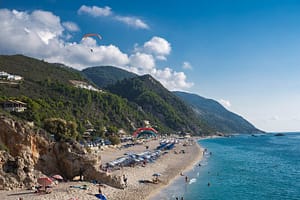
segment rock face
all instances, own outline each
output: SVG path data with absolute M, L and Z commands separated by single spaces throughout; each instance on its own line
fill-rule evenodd
M 82 175 L 85 180 L 96 180 L 118 188 L 122 188 L 121 179 L 120 177 L 112 177 L 103 172 L 99 171 L 99 167 L 101 163 L 101 158 L 96 155 L 88 153 L 87 151 L 76 142 L 54 142 L 45 131 L 36 128 L 25 122 L 20 122 L 0 115 L 0 144 L 4 150 L 0 150 L 0 189 L 12 189 L 17 187 L 22 188 L 29 188 L 35 185 L 37 178 L 46 175 L 50 176 L 54 174 L 60 174 L 66 179 L 71 179 L 75 176 Z

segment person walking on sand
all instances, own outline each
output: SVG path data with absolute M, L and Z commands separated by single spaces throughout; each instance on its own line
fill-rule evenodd
M 127 187 L 127 176 L 126 178 L 125 174 L 123 174 L 123 180 L 126 187 Z
M 101 186 L 99 184 L 98 193 L 101 194 L 102 194 Z
M 99 185 L 98 193 L 99 191 L 99 193 L 95 195 L 98 199 L 103 200 L 107 200 L 107 197 L 103 194 L 101 189 L 101 185 Z

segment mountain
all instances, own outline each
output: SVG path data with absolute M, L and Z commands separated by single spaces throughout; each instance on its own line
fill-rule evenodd
M 144 126 L 148 121 L 162 133 L 189 132 L 193 134 L 211 134 L 218 131 L 226 133 L 250 133 L 260 131 L 240 116 L 228 111 L 217 102 L 194 95 L 178 92 L 172 93 L 162 86 L 162 84 L 149 75 L 140 76 L 111 66 L 89 68 L 81 72 L 66 66 L 56 63 L 52 64 L 43 61 L 20 55 L 15 55 L 11 56 L 0 56 L 0 72 L 6 72 L 12 75 L 17 75 L 24 78 L 20 81 L 13 82 L 0 79 L 0 102 L 10 99 L 13 99 L 25 102 L 27 108 L 25 112 L 21 113 L 12 113 L 17 117 L 30 121 L 34 121 L 37 125 L 43 127 L 46 120 L 50 118 L 59 118 L 76 123 L 78 126 L 79 138 L 91 123 L 96 129 L 98 135 L 103 134 L 103 130 L 114 130 L 123 129 L 130 133 L 138 127 Z M 105 91 L 98 89 L 97 86 L 105 89 Z M 4 112 L 1 108 L 0 112 Z
M 101 66 L 97 67 L 92 67 L 82 70 L 82 73 L 86 75 L 85 76 L 93 82 L 99 87 L 102 88 L 115 83 L 120 80 L 124 80 L 122 79 L 137 77 L 137 75 L 135 74 L 119 68 L 111 66 Z
M 197 116 L 195 112 L 180 99 L 175 95 L 162 86 L 160 82 L 159 82 L 149 75 L 145 75 L 143 76 L 136 77 L 129 79 L 124 79 L 115 83 L 117 84 L 107 86 L 106 89 L 115 94 L 127 99 L 129 102 L 133 102 L 139 106 L 144 112 L 149 113 L 160 121 L 164 126 L 169 128 L 169 131 L 186 132 L 191 132 L 194 134 L 208 134 L 213 133 L 214 130 L 209 127 L 206 123 Z
M 184 101 L 188 103 L 198 115 L 200 119 L 204 121 L 211 127 L 221 132 L 226 133 L 256 133 L 261 131 L 256 128 L 250 123 L 246 120 L 240 116 L 225 109 L 221 104 L 214 100 L 210 99 L 204 98 L 195 94 L 186 93 L 182 92 L 175 91 L 174 94 L 179 97 Z
M 137 106 L 114 94 L 98 90 L 78 71 L 59 64 L 53 64 L 32 58 L 19 55 L 12 56 L 0 56 L 0 72 L 3 71 L 12 75 L 17 75 L 23 77 L 22 81 L 18 82 L 0 81 L 0 102 L 5 100 L 12 99 L 18 100 L 26 103 L 27 108 L 25 112 L 21 113 L 12 113 L 18 117 L 30 121 L 34 121 L 38 126 L 42 126 L 47 118 L 60 118 L 69 121 L 74 121 L 78 126 L 78 132 L 83 133 L 90 121 L 94 128 L 99 132 L 105 128 L 112 128 L 123 129 L 131 133 L 135 128 L 143 125 L 145 119 L 152 119 L 147 114 L 138 110 Z M 1 113 L 4 110 L 0 109 Z

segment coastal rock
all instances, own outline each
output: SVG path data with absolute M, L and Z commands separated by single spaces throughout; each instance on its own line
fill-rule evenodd
M 54 144 L 53 152 L 57 160 L 57 168 L 62 173 L 66 179 L 72 179 L 76 176 L 81 176 L 85 180 L 94 180 L 99 181 L 111 186 L 119 188 L 123 188 L 123 185 L 121 183 L 121 177 L 111 176 L 106 173 L 99 170 L 101 163 L 101 157 L 95 154 L 86 153 L 88 152 L 76 142 L 67 143 L 62 142 Z
M 27 124 L 29 123 L 17 121 L 7 117 L 0 116 L 0 144 L 2 147 L 2 151 L 0 148 L 0 189 L 26 188 L 30 188 L 36 184 L 37 178 L 46 175 L 50 176 L 54 174 L 60 174 L 66 179 L 70 180 L 75 176 L 83 176 L 85 181 L 96 180 L 118 188 L 122 188 L 121 177 L 111 176 L 100 170 L 101 158 L 95 154 L 90 153 L 76 141 L 60 142 L 54 142 L 45 131 L 41 130 Z

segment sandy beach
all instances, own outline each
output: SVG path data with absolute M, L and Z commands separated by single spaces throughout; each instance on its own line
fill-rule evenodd
M 122 176 L 124 173 L 128 179 L 128 186 L 124 189 L 118 189 L 105 185 L 101 188 L 104 195 L 106 195 L 107 199 L 122 200 L 139 200 L 148 199 L 152 197 L 163 188 L 167 186 L 177 177 L 180 178 L 186 178 L 179 173 L 185 173 L 185 171 L 189 170 L 202 159 L 202 150 L 195 140 L 191 145 L 183 145 L 185 140 L 180 140 L 171 151 L 169 150 L 158 158 L 155 162 L 146 164 L 146 166 L 124 167 L 118 170 L 113 171 L 110 173 Z M 52 192 L 50 194 L 36 193 L 32 190 L 22 190 L 0 191 L 0 200 L 16 200 L 20 198 L 24 200 L 74 200 L 76 199 L 81 200 L 86 200 L 97 199 L 95 196 L 98 192 L 99 187 L 95 184 L 83 181 L 81 182 L 66 182 L 60 183 L 54 187 Z M 159 140 L 153 140 L 143 144 L 136 145 L 126 148 L 108 148 L 101 151 L 99 153 L 103 162 L 106 163 L 124 155 L 124 153 L 129 152 L 139 153 L 145 151 L 147 146 L 149 146 L 148 150 L 154 150 L 159 144 Z M 153 173 L 160 173 L 160 182 L 156 184 L 147 181 L 151 181 Z M 79 188 L 84 185 L 88 186 L 84 189 Z M 184 149 L 184 153 L 178 153 L 183 151 Z

